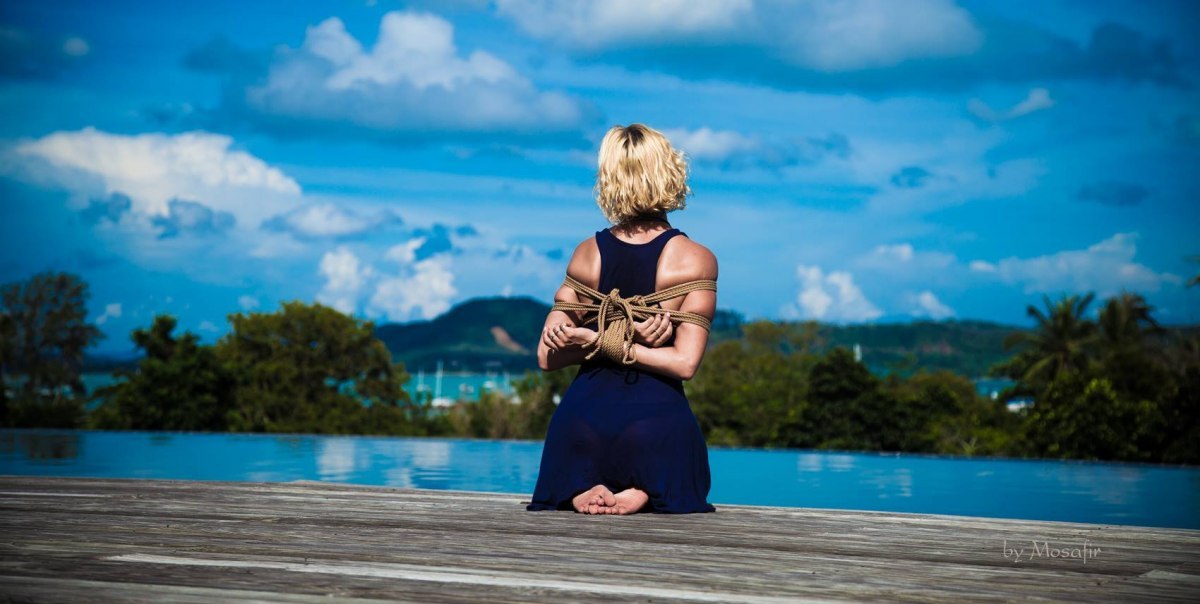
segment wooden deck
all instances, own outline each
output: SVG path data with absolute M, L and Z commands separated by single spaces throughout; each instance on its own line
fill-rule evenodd
M 305 602 L 396 600 L 431 602 L 607 602 L 1004 601 L 1024 599 L 1073 601 L 1196 601 L 1200 596 L 1200 531 L 892 513 L 721 505 L 715 514 L 591 516 L 567 512 L 525 512 L 528 495 L 367 487 L 316 482 L 262 483 L 0 476 L 0 602 L 183 602 L 244 601 Z M 1034 553 L 1033 541 L 1064 549 L 1090 548 L 1086 560 Z M 1019 562 L 1004 554 L 1004 544 L 1024 552 Z

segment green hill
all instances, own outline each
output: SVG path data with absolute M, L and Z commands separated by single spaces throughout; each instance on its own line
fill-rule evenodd
M 375 332 L 393 354 L 396 360 L 404 362 L 410 372 L 435 370 L 438 360 L 443 361 L 445 370 L 476 370 L 519 371 L 537 368 L 536 348 L 549 305 L 528 297 L 496 297 L 467 300 L 432 320 L 379 325 Z
M 497 370 L 520 371 L 536 368 L 536 346 L 549 305 L 529 297 L 471 299 L 432 320 L 380 325 L 376 330 L 377 335 L 410 371 L 434 369 L 439 359 L 447 370 Z M 857 343 L 862 347 L 864 362 L 879 374 L 895 370 L 906 373 L 917 367 L 947 369 L 971 376 L 981 376 L 990 364 L 1009 357 L 1001 343 L 1005 335 L 1019 328 L 984 321 L 948 320 L 939 322 L 923 321 L 908 323 L 836 325 L 822 324 L 818 330 L 819 350 L 839 345 L 850 347 Z M 741 316 L 734 312 L 721 309 L 715 321 L 710 343 L 740 337 Z
M 932 371 L 943 369 L 970 377 L 984 376 L 991 365 L 1009 358 L 1014 352 L 1005 350 L 1002 343 L 1005 336 L 1022 328 L 992 322 L 975 320 L 951 320 L 935 321 L 924 320 L 908 323 L 855 324 L 840 326 L 822 325 L 819 333 L 828 342 L 826 347 L 841 346 L 852 348 L 857 343 L 862 349 L 862 360 L 874 373 L 883 374 L 894 372 L 906 375 L 920 368 Z
M 494 297 L 467 300 L 432 320 L 377 325 L 375 332 L 398 361 L 403 361 L 410 372 L 434 370 L 441 359 L 446 370 L 523 372 L 536 369 L 536 347 L 549 305 L 531 297 Z M 814 351 L 822 352 L 834 346 L 861 347 L 863 363 L 879 375 L 895 372 L 906 375 L 920 368 L 930 370 L 945 369 L 970 377 L 982 377 L 990 365 L 1010 357 L 1012 353 L 1003 349 L 1002 342 L 1007 334 L 1023 328 L 980 320 L 921 321 L 905 323 L 818 324 Z M 741 337 L 744 320 L 739 313 L 721 308 L 714 319 L 709 344 Z M 133 368 L 140 355 L 88 354 L 84 361 L 84 372 L 109 372 L 118 367 Z M 1169 334 L 1184 335 L 1200 333 L 1200 326 L 1165 326 Z

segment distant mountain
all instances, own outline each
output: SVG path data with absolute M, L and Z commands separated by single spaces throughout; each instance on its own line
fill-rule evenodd
M 404 362 L 409 372 L 434 370 L 439 360 L 443 361 L 445 370 L 483 371 L 488 370 L 521 372 L 527 369 L 537 369 L 536 350 L 549 305 L 529 297 L 495 297 L 467 300 L 432 320 L 380 325 L 376 329 L 376 336 L 384 342 L 396 360 Z
M 434 370 L 439 359 L 443 361 L 445 369 L 477 371 L 490 370 L 518 372 L 536 368 L 536 347 L 549 305 L 529 297 L 470 299 L 432 320 L 378 326 L 375 333 L 387 346 L 397 360 L 404 362 L 410 372 Z M 952 370 L 969 376 L 981 376 L 990 365 L 1012 355 L 1001 346 L 1005 335 L 1021 328 L 984 321 L 949 320 L 883 324 L 820 325 L 818 333 L 822 350 L 841 345 L 851 348 L 857 343 L 862 349 L 864 362 L 876 373 L 895 371 L 907 374 L 917 367 Z M 743 320 L 738 313 L 721 309 L 714 321 L 711 343 L 740 337 Z
M 467 300 L 433 320 L 377 325 L 376 334 L 386 345 L 396 360 L 404 362 L 409 371 L 433 371 L 440 359 L 447 370 L 524 372 L 537 369 L 536 349 L 549 304 L 529 297 L 495 297 Z M 863 362 L 876 374 L 896 372 L 906 375 L 919 368 L 931 370 L 944 369 L 972 377 L 981 377 L 992 364 L 1009 358 L 1014 352 L 1003 349 L 1003 338 L 1020 327 L 979 320 L 922 321 L 903 323 L 819 324 L 817 352 L 836 346 L 861 347 Z M 738 312 L 722 309 L 717 312 L 709 340 L 710 344 L 741 337 L 744 319 Z M 141 356 L 134 353 L 120 354 L 88 354 L 84 361 L 84 371 L 106 373 L 120 367 L 132 368 Z M 1200 332 L 1200 326 L 1165 326 L 1169 333 L 1194 336 Z
M 843 325 L 822 324 L 819 334 L 828 342 L 826 347 L 843 346 L 853 349 L 854 344 L 861 346 L 863 362 L 876 374 L 898 373 L 907 375 L 919 368 L 930 370 L 943 369 L 971 377 L 982 377 L 991 365 L 1009 358 L 1016 352 L 1004 349 L 1002 342 L 1007 335 L 1023 328 L 986 321 L 953 319 L 938 321 L 923 320 L 906 323 L 870 323 Z

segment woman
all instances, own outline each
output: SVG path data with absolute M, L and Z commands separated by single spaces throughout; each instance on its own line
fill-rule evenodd
M 708 339 L 707 327 L 686 321 L 674 327 L 669 312 L 712 320 L 716 306 L 717 261 L 712 252 L 669 224 L 666 213 L 683 208 L 689 191 L 685 159 L 660 132 L 640 124 L 611 127 L 601 143 L 596 190 L 598 206 L 613 225 L 578 244 L 567 268 L 567 276 L 599 293 L 617 289 L 621 297 L 643 295 L 688 282 L 710 279 L 713 290 L 697 290 L 659 303 L 666 312 L 636 321 L 632 345 L 625 344 L 626 361 L 594 354 L 597 331 L 585 325 L 586 312 L 552 310 L 547 317 L 538 349 L 539 366 L 546 372 L 579 363 L 579 371 L 562 398 L 550 422 L 537 482 L 528 511 L 573 509 L 587 514 L 686 513 L 717 511 L 707 500 L 711 480 L 706 443 L 684 393 L 682 381 L 691 379 L 700 365 Z M 558 303 L 596 303 L 565 284 L 554 296 Z

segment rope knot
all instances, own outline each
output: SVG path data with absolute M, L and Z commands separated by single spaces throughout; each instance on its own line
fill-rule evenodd
M 606 295 L 579 282 L 568 275 L 564 281 L 564 285 L 587 297 L 594 299 L 596 303 L 582 303 L 556 302 L 552 308 L 556 310 L 594 312 L 596 316 L 587 320 L 596 322 L 596 337 L 583 346 L 592 349 L 584 358 L 590 360 L 599 352 L 603 352 L 606 357 L 627 366 L 636 363 L 636 353 L 633 345 L 636 334 L 635 321 L 663 312 L 660 302 L 698 290 L 716 290 L 716 282 L 712 280 L 698 280 L 678 285 L 648 295 L 636 294 L 623 299 L 618 288 L 614 288 Z M 708 330 L 712 321 L 706 316 L 680 310 L 671 313 L 672 322 L 694 324 Z

